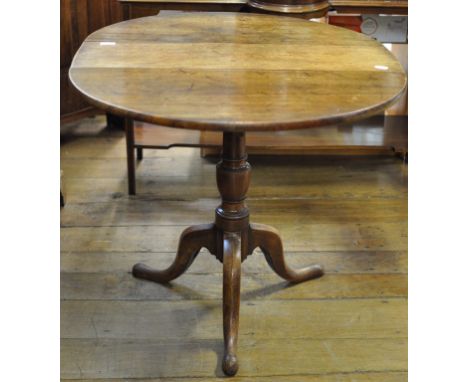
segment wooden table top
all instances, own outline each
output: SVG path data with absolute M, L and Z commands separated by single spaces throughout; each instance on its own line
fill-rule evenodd
M 112 25 L 95 32 L 87 38 L 75 56 L 70 71 L 71 80 L 90 102 L 107 111 L 135 119 L 167 126 L 196 129 L 232 131 L 275 130 L 314 127 L 351 121 L 380 112 L 397 99 L 406 86 L 406 76 L 400 64 L 382 45 L 366 36 L 343 28 L 287 17 L 238 13 L 205 13 L 198 12 L 163 15 L 136 19 Z

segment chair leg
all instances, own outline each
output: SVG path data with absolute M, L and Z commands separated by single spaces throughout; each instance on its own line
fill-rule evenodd
M 140 161 L 143 159 L 143 148 L 141 147 L 137 147 L 136 151 L 137 153 L 137 160 Z
M 134 138 L 134 129 L 133 120 L 126 118 L 125 121 L 126 140 L 127 154 L 127 159 L 128 181 L 128 191 L 129 195 L 135 195 L 136 193 L 135 165 L 135 161 Z
M 63 179 L 63 172 L 61 169 L 60 174 L 60 207 L 64 207 L 65 205 L 65 199 L 66 201 L 65 193 L 65 189 Z
M 107 128 L 111 129 L 120 130 L 124 130 L 125 128 L 125 118 L 108 113 L 106 113 Z

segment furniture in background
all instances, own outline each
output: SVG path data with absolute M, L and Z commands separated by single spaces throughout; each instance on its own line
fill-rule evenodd
M 398 61 L 379 43 L 363 35 L 344 29 L 298 19 L 265 15 L 241 14 L 185 13 L 142 18 L 104 28 L 88 37 L 75 56 L 70 73 L 73 84 L 96 106 L 124 118 L 128 133 L 134 119 L 174 127 L 223 133 L 223 155 L 216 168 L 217 184 L 222 201 L 216 210 L 214 223 L 189 227 L 182 232 L 175 260 L 169 268 L 161 271 L 152 269 L 143 264 L 133 266 L 133 276 L 165 284 L 184 273 L 204 246 L 223 264 L 223 317 L 224 351 L 222 368 L 226 375 L 235 375 L 238 369 L 237 344 L 239 320 L 241 263 L 258 247 L 262 250 L 269 265 L 280 276 L 293 283 L 320 277 L 323 273 L 322 267 L 316 265 L 295 271 L 286 265 L 280 234 L 272 227 L 251 223 L 245 200 L 249 185 L 251 168 L 247 160 L 246 133 L 322 127 L 356 121 L 380 112 L 398 99 L 406 88 L 406 75 Z
M 66 192 L 63 180 L 63 172 L 61 169 L 60 174 L 60 207 L 64 207 L 65 206 L 66 198 Z
M 407 154 L 407 135 L 408 117 L 396 115 L 387 116 L 379 115 L 349 124 L 314 128 L 308 130 L 253 132 L 248 135 L 246 139 L 247 150 L 250 154 L 265 155 L 397 155 L 406 160 Z M 182 147 L 201 148 L 205 155 L 220 155 L 222 150 L 222 134 L 215 131 L 205 131 L 169 128 L 138 121 L 134 121 L 127 124 L 126 138 L 127 150 L 128 182 L 128 191 L 130 195 L 136 195 L 136 162 L 143 160 L 143 149 L 158 149 L 165 150 L 175 147 Z M 115 116 L 111 116 L 112 123 L 120 119 L 118 125 L 124 125 L 124 119 Z
M 326 1 L 320 0 L 234 0 L 119 0 L 125 7 L 126 17 L 131 18 L 140 17 L 146 14 L 149 9 L 158 11 L 167 10 L 200 11 L 218 12 L 216 11 L 230 12 L 249 11 L 247 10 L 257 11 L 262 8 L 263 3 L 267 6 L 271 3 L 275 9 L 270 11 L 277 13 L 283 13 L 292 14 L 301 17 L 308 18 L 324 16 L 328 12 L 333 11 L 345 14 L 398 14 L 407 15 L 408 0 L 330 0 Z M 309 8 L 316 8 L 315 12 Z M 306 16 L 300 16 L 302 12 Z

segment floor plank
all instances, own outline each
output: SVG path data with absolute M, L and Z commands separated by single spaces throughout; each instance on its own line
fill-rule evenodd
M 222 284 L 222 274 L 186 274 L 167 285 L 153 283 L 133 278 L 130 273 L 63 273 L 61 279 L 61 292 L 62 299 L 97 300 L 186 300 L 217 299 L 221 298 Z M 384 298 L 403 297 L 407 296 L 407 275 L 403 274 L 327 274 L 322 278 L 308 282 L 294 285 L 283 280 L 271 272 L 267 274 L 242 274 L 241 300 L 270 299 L 311 299 L 352 298 Z
M 69 204 L 67 209 L 63 211 L 61 223 L 62 227 L 111 226 L 171 225 L 192 225 L 212 218 L 213 211 L 219 204 L 219 199 L 202 199 L 195 201 L 153 201 L 126 199 L 107 203 L 93 203 Z M 341 222 L 401 222 L 407 215 L 406 205 L 399 200 L 392 199 L 376 200 L 307 200 L 263 199 L 261 200 L 249 200 L 248 204 L 252 218 L 261 223 L 298 225 L 307 224 L 312 221 L 316 223 L 324 223 L 337 220 Z
M 331 373 L 323 375 L 280 376 L 280 377 L 269 376 L 265 377 L 260 376 L 256 377 L 237 377 L 232 381 L 241 382 L 249 382 L 253 380 L 261 382 L 271 381 L 284 382 L 406 382 L 408 378 L 407 372 L 352 372 L 350 373 Z M 221 382 L 227 380 L 224 378 L 204 378 L 164 378 L 138 379 L 137 382 L 197 382 L 201 381 L 206 382 Z M 84 382 L 95 382 L 102 381 L 102 379 L 79 379 Z M 106 379 L 106 382 L 122 382 L 122 379 Z M 75 380 L 62 379 L 63 382 L 69 382 Z
M 97 378 L 105 376 L 110 378 L 187 377 L 202 377 L 221 376 L 220 361 L 222 354 L 222 339 L 212 339 L 192 341 L 171 339 L 166 341 L 156 340 L 100 339 L 62 339 L 62 357 L 61 368 L 63 378 Z M 257 340 L 251 339 L 243 339 L 238 346 L 239 361 L 242 365 L 238 372 L 238 376 L 272 376 L 364 371 L 404 371 L 407 367 L 406 355 L 407 341 L 403 339 L 328 339 L 324 340 L 298 339 L 291 339 L 287 341 L 274 339 Z
M 262 300 L 241 302 L 240 342 L 246 339 L 281 339 L 377 338 L 407 338 L 407 323 L 406 298 L 400 299 L 371 299 L 299 301 L 295 300 L 284 301 Z M 222 300 L 172 301 L 62 301 L 61 308 L 62 325 L 61 330 L 61 338 L 98 339 L 142 339 L 163 340 L 172 339 L 179 340 L 220 339 L 219 333 L 222 332 Z
M 341 251 L 345 250 L 360 251 L 390 250 L 395 251 L 407 250 L 407 223 L 346 223 L 333 222 L 324 224 L 316 224 L 312 223 L 297 225 L 275 224 L 282 237 L 284 251 Z M 132 251 L 147 252 L 167 252 L 176 249 L 180 234 L 187 225 L 171 226 L 124 226 L 69 227 L 61 229 L 61 250 L 79 252 L 128 252 Z
M 285 255 L 289 265 L 297 268 L 314 263 L 321 264 L 325 269 L 327 274 L 334 273 L 346 274 L 351 273 L 407 273 L 408 267 L 407 253 L 403 251 L 369 251 L 315 252 L 310 251 L 306 252 L 286 252 Z M 163 269 L 170 265 L 174 258 L 174 251 L 169 252 L 62 252 L 61 259 L 61 271 L 69 273 L 120 273 L 128 272 L 136 262 L 141 262 Z M 222 273 L 222 265 L 211 256 L 206 249 L 202 249 L 198 257 L 188 270 L 186 274 L 193 274 Z M 260 250 L 256 249 L 253 255 L 241 265 L 243 274 L 270 273 L 271 269 L 266 262 Z
M 145 178 L 141 177 L 137 170 L 136 181 L 137 196 L 127 196 L 127 181 L 124 175 L 118 178 L 73 178 L 71 172 L 64 170 L 64 178 L 68 188 L 74 191 L 68 195 L 69 203 L 83 203 L 112 201 L 129 199 L 134 200 L 155 201 L 159 200 L 182 201 L 192 201 L 204 198 L 217 199 L 219 195 L 216 186 L 214 174 L 204 176 L 203 179 L 186 177 L 160 177 L 156 175 Z M 330 183 L 322 182 L 313 183 L 314 177 L 306 174 L 301 176 L 308 181 L 303 183 L 284 180 L 273 177 L 263 180 L 254 175 L 249 190 L 249 203 L 256 199 L 262 198 L 275 199 L 314 199 L 318 200 L 337 199 L 367 200 L 372 199 L 399 199 L 406 200 L 407 190 L 403 188 L 403 182 L 391 175 L 387 181 L 384 176 L 376 176 L 375 172 L 385 174 L 386 168 L 375 168 L 367 170 L 370 174 L 367 179 L 360 177 L 353 177 L 333 182 L 334 174 L 329 174 Z M 211 171 L 215 172 L 213 164 Z
M 334 180 L 355 178 L 365 180 L 373 179 L 377 175 L 367 171 L 374 166 L 368 163 L 370 159 L 366 157 L 357 157 L 351 162 L 346 162 L 343 158 L 335 157 L 324 158 L 320 157 L 297 157 L 293 156 L 281 157 L 266 156 L 266 157 L 252 156 L 248 158 L 252 166 L 252 180 L 266 181 L 273 178 L 277 185 L 287 184 L 286 181 L 303 184 L 329 183 Z M 201 159 L 194 148 L 184 150 L 193 150 L 191 156 L 161 156 L 149 158 L 138 163 L 137 172 L 139 176 L 152 178 L 156 176 L 177 178 L 216 177 L 213 173 L 213 166 L 218 160 L 214 158 Z M 121 178 L 126 176 L 126 158 L 107 159 L 99 158 L 61 158 L 61 166 L 64 171 L 72 173 L 74 178 Z M 376 164 L 387 169 L 387 174 L 380 174 L 384 179 L 391 180 L 391 176 L 400 172 L 399 166 L 395 166 L 395 158 L 383 157 L 375 157 Z M 310 179 L 299 179 L 302 174 L 310 175 Z M 293 174 L 290 170 L 293 166 L 295 170 Z

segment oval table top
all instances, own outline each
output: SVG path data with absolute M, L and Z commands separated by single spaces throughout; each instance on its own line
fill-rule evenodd
M 70 69 L 70 77 L 73 84 L 91 103 L 111 113 L 161 125 L 202 130 L 253 131 L 303 128 L 348 122 L 378 113 L 393 103 L 406 87 L 406 75 L 398 61 L 381 44 L 362 34 L 338 27 L 289 17 L 239 13 L 207 13 L 198 12 L 161 15 L 126 21 L 103 28 L 89 35 L 76 54 Z

